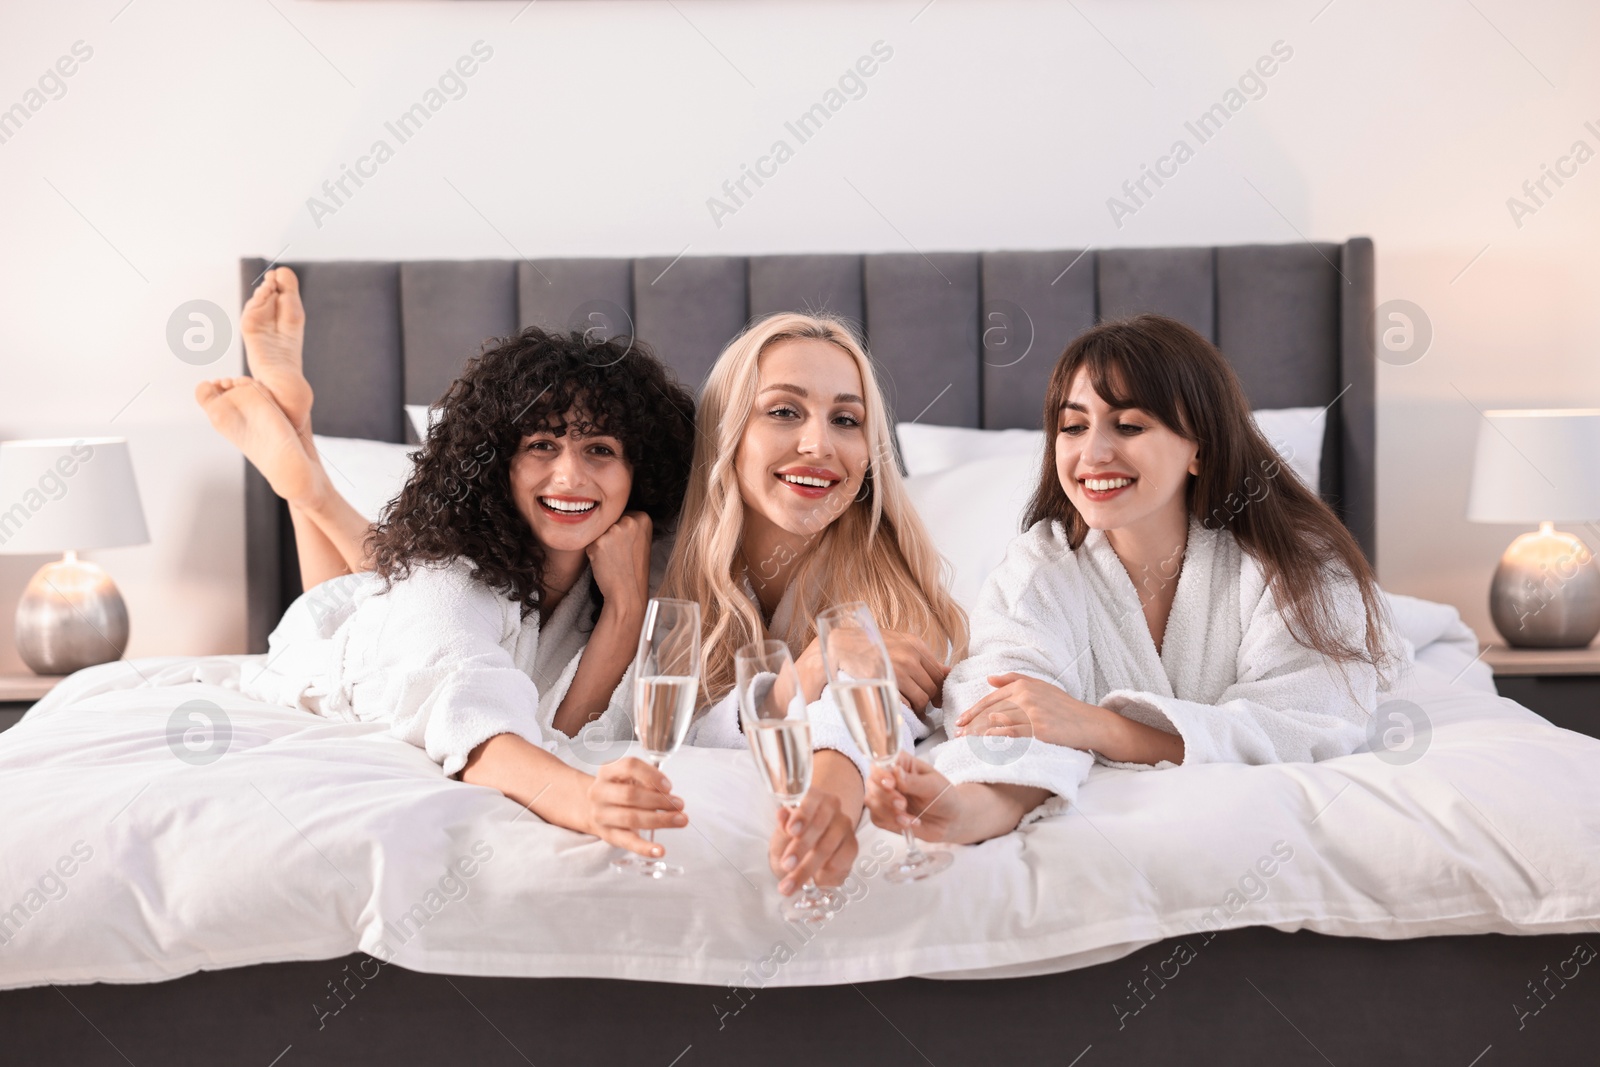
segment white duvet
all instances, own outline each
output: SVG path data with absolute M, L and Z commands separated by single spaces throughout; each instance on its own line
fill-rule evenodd
M 953 868 L 928 882 L 893 886 L 877 874 L 899 840 L 867 826 L 846 909 L 812 938 L 780 921 L 765 849 L 773 811 L 746 752 L 686 748 L 665 766 L 693 822 L 659 836 L 687 876 L 661 883 L 610 874 L 607 845 L 545 824 L 493 791 L 446 780 L 427 755 L 372 723 L 340 723 L 246 699 L 229 687 L 245 657 L 207 659 L 198 665 L 207 683 L 161 684 L 164 678 L 196 675 L 193 658 L 111 664 L 75 675 L 0 738 L 0 807 L 7 821 L 0 868 L 0 986 L 165 979 L 201 969 L 366 952 L 416 970 L 488 976 L 588 976 L 756 986 L 856 982 L 907 976 L 998 976 L 1064 970 L 1112 959 L 1169 936 L 1251 925 L 1381 938 L 1488 932 L 1527 934 L 1600 930 L 1600 741 L 1558 729 L 1492 691 L 1451 609 L 1405 600 L 1395 606 L 1403 631 L 1420 650 L 1415 677 L 1380 714 L 1381 749 L 1313 764 L 1190 766 L 1150 774 L 1097 766 L 1069 811 L 982 845 L 959 848 Z M 206 728 L 222 712 L 227 731 Z

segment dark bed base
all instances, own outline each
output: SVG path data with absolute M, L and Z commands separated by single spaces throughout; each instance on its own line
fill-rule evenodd
M 1073 1067 L 1156 1064 L 1387 1065 L 1571 1065 L 1600 1063 L 1600 965 L 1571 962 L 1578 944 L 1600 947 L 1600 937 L 1581 935 L 1443 937 L 1394 942 L 1248 929 L 1160 943 L 1119 961 L 1061 974 L 1018 980 L 946 981 L 911 979 L 858 985 L 764 990 L 741 1002 L 726 988 L 585 979 L 483 979 L 423 974 L 378 964 L 371 957 L 240 967 L 157 984 L 48 987 L 4 993 L 0 1062 L 37 1065 L 181 1065 L 522 1064 L 634 1064 L 662 1067 L 732 1064 L 749 1067 L 845 1063 L 874 1065 L 1039 1064 Z M 329 990 L 342 981 L 344 1007 Z

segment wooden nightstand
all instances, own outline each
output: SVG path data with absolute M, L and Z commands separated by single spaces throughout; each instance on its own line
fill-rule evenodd
M 49 693 L 65 676 L 42 676 L 29 673 L 14 674 L 0 674 L 0 730 L 6 729 L 15 724 L 32 705 Z
M 1569 650 L 1513 649 L 1497 645 L 1486 646 L 1482 659 L 1491 666 L 1499 693 L 1522 704 L 1561 727 L 1600 738 L 1600 646 Z

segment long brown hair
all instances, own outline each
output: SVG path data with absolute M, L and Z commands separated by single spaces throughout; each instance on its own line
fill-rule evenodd
M 1387 614 L 1371 568 L 1355 540 L 1331 509 L 1286 464 L 1255 424 L 1241 384 L 1221 352 L 1193 329 L 1164 315 L 1144 314 L 1095 325 L 1071 342 L 1053 370 L 1045 400 L 1046 449 L 1038 484 L 1025 515 L 1024 529 L 1046 519 L 1062 523 L 1075 550 L 1090 531 L 1061 484 L 1056 465 L 1059 419 L 1080 368 L 1109 407 L 1143 411 L 1198 447 L 1199 474 L 1189 477 L 1186 493 L 1188 514 L 1207 528 L 1227 530 L 1261 566 L 1296 641 L 1338 662 L 1362 661 L 1384 670 L 1392 655 L 1386 640 Z M 1364 639 L 1358 643 L 1342 639 L 1331 588 L 1340 571 L 1347 572 L 1359 587 L 1365 614 Z
M 703 696 L 715 703 L 734 687 L 734 655 L 740 646 L 767 636 L 759 609 L 741 589 L 744 504 L 737 482 L 736 457 L 755 404 L 761 353 L 785 341 L 805 339 L 829 342 L 854 360 L 863 380 L 869 454 L 860 493 L 840 511 L 818 509 L 810 545 L 794 562 L 788 581 L 798 583 L 801 597 L 787 633 L 776 634 L 797 656 L 815 636 L 815 614 L 839 602 L 866 601 L 880 627 L 918 634 L 940 655 L 949 647 L 953 662 L 967 655 L 967 617 L 947 591 L 945 565 L 909 498 L 894 459 L 889 415 L 871 358 L 846 322 L 825 314 L 778 313 L 752 323 L 722 351 L 708 378 L 698 407 L 694 462 L 662 595 L 699 602 L 702 614 Z

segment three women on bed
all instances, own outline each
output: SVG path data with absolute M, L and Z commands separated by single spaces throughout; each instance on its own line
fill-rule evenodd
M 1008 832 L 1052 797 L 1070 801 L 1095 758 L 1127 766 L 1327 759 L 1358 747 L 1392 654 L 1375 581 L 1357 546 L 1329 509 L 1287 470 L 1253 424 L 1239 384 L 1216 349 L 1186 326 L 1155 315 L 1099 325 L 1073 342 L 1054 370 L 1046 399 L 1047 457 L 1025 526 L 980 596 L 969 657 L 965 617 L 942 587 L 939 558 L 908 500 L 892 454 L 887 413 L 868 358 L 850 332 L 826 318 L 787 314 L 756 322 L 718 358 L 703 395 L 677 542 L 660 592 L 702 604 L 705 695 L 715 704 L 690 739 L 699 744 L 741 744 L 732 694 L 734 649 L 767 634 L 787 641 L 813 701 L 824 685 L 813 619 L 828 604 L 865 599 L 884 631 L 914 735 L 945 725 L 952 736 L 921 760 L 905 755 L 895 776 L 871 771 L 848 741 L 833 742 L 837 713 L 820 700 L 816 786 L 798 814 L 780 813 L 770 853 L 786 894 L 811 875 L 828 885 L 848 872 L 862 800 L 886 830 L 913 824 L 925 839 L 970 843 Z M 269 658 L 305 654 L 313 662 L 282 672 L 324 711 L 396 717 L 396 729 L 466 780 L 495 786 L 547 819 L 647 855 L 661 854 L 635 831 L 685 824 L 665 777 L 637 760 L 617 761 L 590 778 L 551 755 L 554 744 L 508 709 L 536 701 L 541 726 L 567 735 L 593 720 L 624 736 L 629 719 L 621 680 L 638 634 L 651 536 L 672 520 L 691 401 L 642 351 L 531 331 L 480 356 L 447 396 L 411 483 L 373 533 L 328 487 L 309 441 L 309 391 L 298 368 L 301 317 L 292 274 L 280 267 L 253 297 L 241 323 L 254 378 L 202 384 L 196 393 L 217 426 L 248 453 L 314 536 L 300 543 L 305 576 L 374 566 L 380 579 L 353 579 L 347 604 L 318 619 L 290 610 Z M 277 402 L 277 374 L 304 409 Z
M 883 623 L 907 703 L 920 709 L 938 701 L 950 650 L 965 650 L 965 618 L 939 583 L 940 559 L 908 503 L 893 459 L 886 409 L 861 345 L 835 323 L 803 316 L 769 317 L 731 344 L 711 373 L 695 430 L 692 400 L 654 359 L 635 347 L 531 329 L 482 353 L 450 389 L 406 487 L 373 529 L 333 489 L 310 436 L 310 390 L 299 368 L 304 319 L 292 271 L 271 271 L 244 310 L 240 324 L 253 377 L 204 382 L 195 394 L 216 428 L 240 447 L 291 507 L 306 593 L 271 637 L 265 668 L 243 683 L 255 696 L 336 717 L 380 719 L 463 780 L 493 786 L 552 822 L 653 857 L 663 851 L 637 832 L 687 823 L 665 777 L 638 759 L 607 762 L 591 777 L 558 759 L 562 735 L 631 737 L 629 687 L 621 683 L 637 642 L 645 600 L 661 584 L 661 533 L 684 508 L 662 594 L 691 597 L 703 606 L 704 689 L 715 705 L 696 727 L 692 743 L 743 746 L 733 689 L 733 650 L 770 634 L 789 640 L 809 696 L 818 698 L 824 678 L 812 620 L 829 602 L 864 597 Z M 780 814 L 769 851 L 785 894 L 812 878 L 837 885 L 854 860 L 865 769 L 835 712 L 833 731 L 820 727 L 814 786 L 801 809 Z

